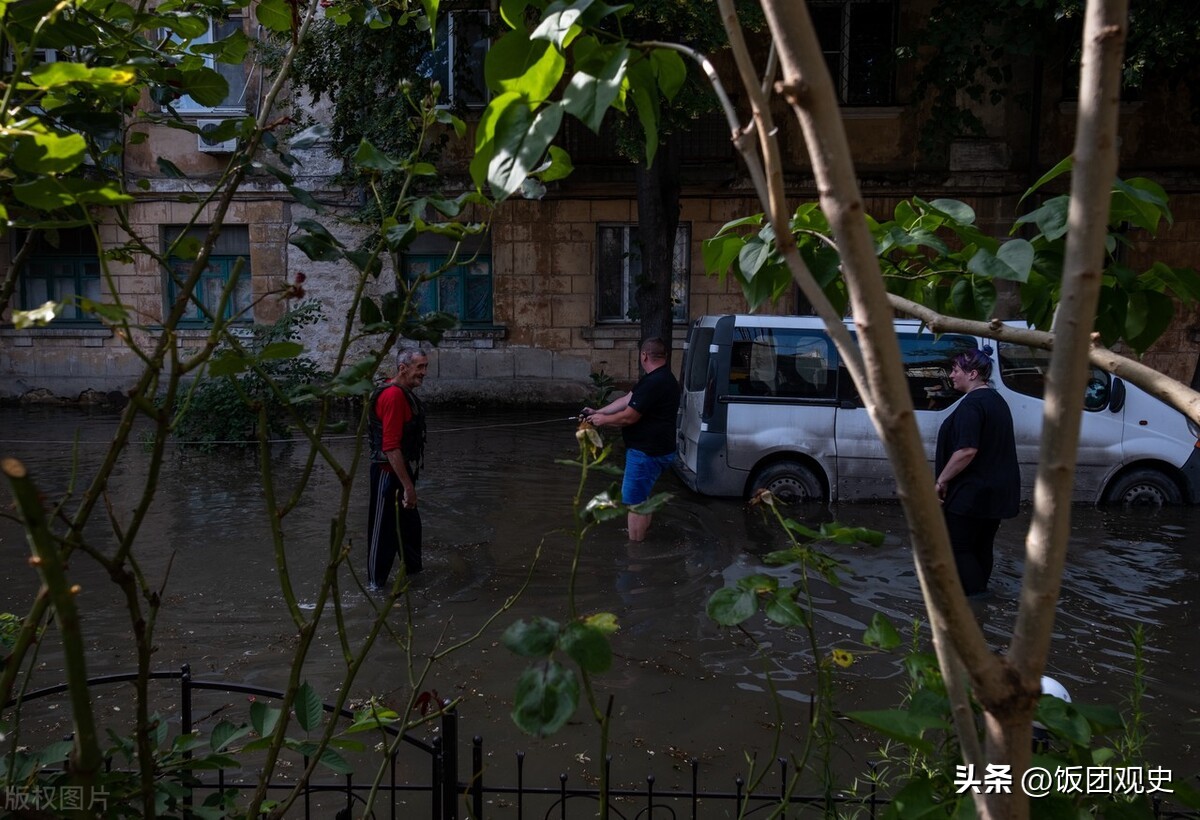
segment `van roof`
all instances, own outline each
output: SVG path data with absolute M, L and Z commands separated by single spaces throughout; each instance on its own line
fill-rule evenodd
M 801 329 L 824 329 L 824 322 L 820 317 L 812 315 L 799 316 L 791 315 L 747 314 L 713 314 L 699 317 L 695 322 L 700 327 L 715 327 L 718 321 L 732 316 L 737 327 L 777 327 Z M 897 318 L 893 320 L 895 328 L 916 330 L 924 326 L 920 320 L 908 318 Z M 847 317 L 842 320 L 849 327 L 853 327 L 853 318 Z M 1004 322 L 1014 326 L 1021 326 L 1022 322 Z

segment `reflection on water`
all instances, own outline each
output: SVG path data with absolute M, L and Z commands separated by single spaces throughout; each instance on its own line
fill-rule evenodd
M 764 746 L 773 710 L 765 694 L 767 675 L 785 702 L 796 704 L 788 733 L 800 733 L 814 684 L 812 651 L 795 635 L 754 621 L 750 631 L 767 651 L 761 658 L 744 635 L 714 627 L 703 611 L 712 591 L 745 575 L 766 571 L 794 584 L 795 569 L 761 566 L 760 556 L 786 543 L 776 528 L 737 500 L 700 498 L 669 477 L 664 483 L 677 497 L 656 518 L 646 543 L 627 543 L 618 521 L 590 532 L 581 548 L 578 594 L 580 612 L 613 611 L 620 619 L 614 666 L 597 684 L 601 698 L 613 694 L 618 718 L 613 740 L 616 756 L 643 765 L 671 748 L 740 765 L 741 749 Z M 514 682 L 526 663 L 503 648 L 498 636 L 512 620 L 537 614 L 565 618 L 564 594 L 575 544 L 565 531 L 578 476 L 554 460 L 575 457 L 574 425 L 559 414 L 471 414 L 434 408 L 421 487 L 427 569 L 412 600 L 420 651 L 466 639 L 524 582 L 538 544 L 542 557 L 526 595 L 472 646 L 438 666 L 426 687 L 461 698 L 465 731 L 499 743 L 517 736 L 507 717 Z M 275 548 L 263 515 L 263 490 L 253 455 L 223 452 L 217 455 L 171 454 L 142 530 L 139 560 L 150 587 L 163 589 L 166 603 L 157 628 L 158 668 L 190 663 L 196 673 L 281 689 L 296 633 L 280 591 Z M 1125 698 L 1131 678 L 1130 627 L 1147 625 L 1150 722 L 1157 729 L 1158 763 L 1186 774 L 1196 771 L 1197 656 L 1192 635 L 1200 556 L 1194 544 L 1200 509 L 1112 513 L 1077 507 L 1049 669 L 1078 700 L 1115 703 Z M 885 613 L 904 633 L 923 612 L 900 507 L 862 504 L 805 511 L 808 515 L 881 530 L 887 535 L 881 547 L 835 546 L 830 551 L 844 566 L 840 586 L 811 581 L 823 652 L 836 645 L 859 651 L 859 637 L 876 613 Z M 93 471 L 115 426 L 113 418 L 60 409 L 0 410 L 0 454 L 23 458 L 50 499 L 67 491 L 75 452 L 81 478 Z M 343 489 L 328 469 L 318 469 L 295 511 L 283 520 L 283 557 L 304 611 L 310 613 L 330 551 L 330 524 Z M 79 556 L 71 564 L 90 642 L 89 673 L 124 671 L 134 666 L 127 623 L 111 584 L 93 563 Z M 998 650 L 1006 645 L 1015 615 L 1027 513 L 1001 527 L 993 595 L 979 610 L 986 637 Z M 840 675 L 839 706 L 847 708 L 894 706 L 904 679 L 899 657 L 862 652 L 856 665 Z M 0 610 L 24 612 L 37 588 L 22 535 L 8 519 L 0 519 Z M 355 695 L 398 699 L 408 691 L 401 650 L 383 644 L 355 682 Z M 147 468 L 148 454 L 136 446 L 124 455 L 108 492 L 119 526 L 128 526 Z M 341 647 L 331 618 L 326 618 L 306 668 L 306 677 L 327 698 L 342 676 Z M 366 634 L 375 606 L 343 575 L 339 593 L 347 632 L 354 640 Z M 583 712 L 559 736 L 546 740 L 521 739 L 521 748 L 565 748 L 571 755 L 594 747 L 594 732 Z M 361 465 L 353 489 L 349 533 L 356 572 L 364 571 L 366 465 Z M 302 447 L 280 444 L 272 461 L 278 494 L 287 493 L 304 467 Z M 47 642 L 37 683 L 56 682 L 62 661 Z M 112 529 L 98 516 L 86 532 L 95 545 L 112 545 Z M 331 440 L 332 452 L 349 462 L 353 442 Z M 596 476 L 585 492 L 595 494 L 612 478 Z

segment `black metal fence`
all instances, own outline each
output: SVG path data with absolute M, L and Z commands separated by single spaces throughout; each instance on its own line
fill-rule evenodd
M 388 761 L 386 783 L 356 783 L 352 774 L 337 780 L 306 782 L 289 816 L 350 818 L 359 816 L 372 789 L 376 794 L 371 815 L 378 820 L 429 816 L 432 820 L 486 820 L 490 818 L 542 818 L 546 820 L 593 817 L 602 792 L 596 786 L 571 784 L 564 773 L 553 786 L 527 783 L 525 753 L 514 753 L 514 785 L 492 783 L 497 765 L 485 765 L 484 741 L 477 736 L 472 739 L 470 772 L 459 772 L 459 716 L 451 709 L 439 715 L 438 737 L 429 743 L 405 734 L 400 742 L 419 761 L 410 771 L 419 771 L 423 759 L 429 776 L 400 778 L 399 752 L 393 752 Z M 732 790 L 701 790 L 701 764 L 695 759 L 688 760 L 690 787 L 658 789 L 652 774 L 638 788 L 608 788 L 610 816 L 624 820 L 674 820 L 737 816 L 744 806 L 746 817 L 764 816 L 783 806 L 780 817 L 845 816 L 874 820 L 885 801 L 872 786 L 866 795 L 835 794 L 799 796 L 787 793 L 789 774 L 787 761 L 780 758 L 774 788 L 749 794 L 741 777 L 731 778 Z M 197 692 L 209 691 L 279 699 L 283 692 L 222 681 L 195 680 L 186 664 L 178 671 L 152 672 L 150 679 L 179 681 L 181 732 L 186 735 L 196 730 L 195 701 Z M 254 791 L 259 784 L 227 770 L 190 772 L 190 801 L 198 805 L 207 794 L 219 791 Z M 97 677 L 89 680 L 89 688 L 135 681 L 136 673 Z M 29 692 L 21 698 L 23 704 L 67 691 L 65 684 Z M 268 794 L 291 793 L 297 785 L 281 777 L 268 783 Z M 1195 813 L 1168 812 L 1157 799 L 1153 805 L 1156 818 L 1196 817 Z M 607 782 L 614 783 L 610 760 L 605 761 Z M 388 726 L 383 730 L 393 739 L 400 733 Z M 353 719 L 353 712 L 342 708 L 340 717 Z M 325 711 L 332 714 L 336 707 L 324 703 Z

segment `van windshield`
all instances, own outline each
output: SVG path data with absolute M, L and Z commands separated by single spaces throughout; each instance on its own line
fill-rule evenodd
M 787 330 L 764 327 L 737 327 L 734 331 L 728 387 L 728 395 L 774 398 L 831 399 L 835 396 L 837 357 L 832 343 L 823 332 L 810 330 Z
M 1016 392 L 1041 399 L 1045 391 L 1045 374 L 1049 367 L 1051 351 L 1008 342 L 1000 342 L 998 346 L 1000 367 L 1000 378 L 1005 385 Z M 1084 409 L 1093 412 L 1107 407 L 1111 389 L 1111 376 L 1100 368 L 1091 367 L 1089 372 L 1084 401 Z

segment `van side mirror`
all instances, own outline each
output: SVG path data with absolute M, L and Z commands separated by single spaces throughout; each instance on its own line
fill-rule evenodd
M 1112 383 L 1109 407 L 1110 412 L 1116 413 L 1122 411 L 1126 398 L 1126 388 L 1122 379 L 1118 378 L 1114 378 Z

